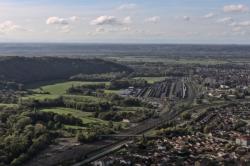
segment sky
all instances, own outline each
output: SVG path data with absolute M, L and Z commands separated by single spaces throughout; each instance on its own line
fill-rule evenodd
M 0 42 L 64 42 L 69 43 L 73 42 L 92 43 L 178 43 L 219 44 L 250 44 L 250 0 L 129 0 L 31 0 L 0 0 Z

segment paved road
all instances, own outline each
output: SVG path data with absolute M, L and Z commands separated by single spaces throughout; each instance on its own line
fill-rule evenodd
M 163 107 L 163 111 L 160 113 L 160 117 L 155 119 L 151 119 L 147 120 L 134 128 L 129 130 L 128 132 L 122 132 L 122 133 L 115 136 L 116 137 L 121 139 L 121 141 L 117 141 L 117 144 L 115 144 L 109 147 L 108 148 L 107 146 L 105 151 L 101 150 L 100 152 L 93 153 L 87 156 L 89 157 L 89 158 L 82 161 L 74 165 L 74 166 L 78 166 L 85 165 L 85 164 L 96 160 L 112 152 L 112 148 L 114 150 L 118 149 L 128 143 L 129 137 L 122 137 L 125 135 L 135 135 L 143 133 L 151 129 L 155 128 L 173 120 L 174 119 L 184 111 L 185 110 L 180 110 L 175 107 L 175 106 L 171 108 L 171 110 L 164 108 Z M 187 100 L 186 103 L 188 100 L 188 103 L 192 103 L 195 97 L 195 93 L 193 87 L 190 87 L 189 90 L 190 95 L 189 95 Z M 118 136 L 120 135 L 121 137 Z
M 147 123 L 139 125 L 137 129 L 131 132 L 131 131 L 125 134 L 124 133 L 113 136 L 116 137 L 121 140 L 109 147 L 106 147 L 105 151 L 101 150 L 96 152 L 88 155 L 88 158 L 72 166 L 83 166 L 86 164 L 96 160 L 114 151 L 119 149 L 123 146 L 130 142 L 129 140 L 129 136 L 132 135 L 136 135 L 142 133 L 159 126 L 174 119 L 177 115 L 172 112 L 164 112 L 161 116 L 160 118 L 155 119 L 151 119 L 147 121 Z M 124 137 L 124 135 L 127 135 L 127 137 Z
M 88 156 L 90 159 L 83 161 L 89 162 L 95 158 L 100 158 L 101 155 L 107 154 L 125 144 L 126 144 L 129 139 L 124 137 L 115 141 L 111 141 L 104 140 L 96 142 L 92 144 L 83 144 L 83 145 L 67 147 L 59 152 L 53 152 L 53 149 L 47 149 L 43 152 L 24 165 L 33 166 L 33 165 L 40 166 L 45 166 L 43 165 L 49 166 L 60 165 L 57 163 L 63 162 L 72 161 L 78 161 L 84 158 L 84 156 Z M 187 110 L 180 110 L 174 107 L 173 111 L 165 109 L 161 113 L 159 118 L 146 120 L 138 125 L 126 131 L 121 132 L 121 135 L 134 135 L 141 134 L 147 131 L 163 124 L 170 121 L 179 115 L 183 111 Z M 187 92 L 191 95 L 185 100 L 192 103 L 195 96 L 194 92 Z M 204 109 L 211 106 L 205 105 L 199 106 L 189 110 Z M 188 87 L 189 89 L 189 84 Z
M 101 151 L 90 157 L 89 157 L 86 159 L 73 165 L 74 166 L 83 166 L 91 162 L 101 158 L 109 154 L 122 148 L 127 145 L 127 144 L 133 142 L 131 141 L 123 141 L 119 143 L 110 147 L 103 151 Z
M 25 166 L 34 166 L 32 165 L 41 166 L 45 166 L 43 165 L 49 166 L 60 165 L 60 163 L 62 163 L 70 161 L 79 161 L 79 159 L 83 159 L 85 155 L 89 157 L 94 156 L 98 156 L 100 152 L 114 148 L 116 149 L 118 147 L 122 145 L 126 144 L 129 139 L 125 137 L 122 137 L 116 140 L 103 140 L 90 144 L 84 144 L 76 146 L 69 146 L 64 148 L 59 151 L 54 149 L 57 149 L 57 145 L 53 145 L 49 148 L 45 150 L 35 157 L 30 161 L 27 162 L 29 163 L 25 163 Z M 120 135 L 134 135 L 141 134 L 149 130 L 158 126 L 163 123 L 165 123 L 168 119 L 172 119 L 175 115 L 167 111 L 163 111 L 163 113 L 160 118 L 155 118 L 157 119 L 152 118 L 144 121 L 140 123 L 136 126 L 120 133 Z M 59 145 L 58 148 L 60 148 Z
M 103 151 L 97 152 L 96 153 L 91 155 L 90 158 L 87 159 L 72 166 L 82 166 L 86 164 L 101 158 L 108 154 L 109 154 L 115 151 L 116 150 L 120 149 L 120 148 L 125 145 L 130 141 L 121 141 L 123 142 L 118 142 L 116 146 L 116 144 L 112 145 L 114 146 L 108 147 Z M 206 105 L 198 106 L 188 110 L 189 111 L 197 111 L 202 109 L 206 109 L 210 107 L 221 106 L 226 105 L 230 103 L 232 103 L 232 101 L 228 102 L 209 105 Z M 159 125 L 160 125 L 167 122 L 172 120 L 174 117 L 178 116 L 178 113 L 175 114 L 171 113 L 170 115 L 169 112 L 165 112 L 162 117 L 163 118 L 159 121 Z M 231 143 L 233 142 L 227 140 L 216 137 L 213 137 L 215 140 L 228 142 Z M 242 102 L 240 103 L 249 102 L 248 100 L 247 100 L 239 100 L 235 102 Z M 167 115 L 168 113 L 169 115 L 169 117 L 167 117 Z M 121 136 L 122 138 L 122 135 Z

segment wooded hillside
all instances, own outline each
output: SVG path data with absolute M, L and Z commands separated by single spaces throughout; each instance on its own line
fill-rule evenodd
M 56 80 L 63 79 L 67 79 L 71 76 L 82 73 L 83 74 L 95 74 L 113 72 L 121 72 L 125 71 L 130 73 L 131 69 L 125 66 L 111 62 L 98 59 L 78 59 L 64 58 L 42 57 L 34 57 L 30 58 L 26 57 L 2 57 L 0 60 L 0 79 L 6 81 L 12 81 L 22 83 L 30 83 L 40 81 Z

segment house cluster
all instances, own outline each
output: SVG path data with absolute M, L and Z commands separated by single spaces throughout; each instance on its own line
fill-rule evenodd
M 196 67 L 194 75 L 198 77 L 201 82 L 206 84 L 210 87 L 217 87 L 220 85 L 226 85 L 232 88 L 234 88 L 242 86 L 248 86 L 250 82 L 249 70 L 249 66 L 239 65 L 213 65 L 215 66 L 211 66 L 205 67 L 206 66 L 200 67 Z
M 138 93 L 138 91 L 142 90 L 140 88 L 136 88 L 132 86 L 128 87 L 127 89 L 121 90 L 120 90 L 118 94 L 122 95 L 120 96 L 125 96 L 125 97 L 134 95 L 134 94 Z
M 221 84 L 218 88 L 207 88 L 207 96 L 212 98 L 221 99 L 239 99 L 243 98 L 247 96 L 249 96 L 249 91 L 248 86 L 243 86 L 235 88 L 230 88 L 229 86 Z
M 236 139 L 236 144 L 246 147 L 249 147 L 250 145 L 250 136 L 248 135 L 244 135 L 246 136 L 241 136 L 237 138 Z
M 234 141 L 234 140 L 242 135 L 244 135 L 249 134 L 250 128 L 249 121 L 250 123 L 250 104 L 245 103 L 247 104 L 232 104 L 218 108 L 211 108 L 202 113 L 191 122 L 191 124 L 196 131 L 201 131 L 206 133 L 210 133 L 217 137 L 225 139 Z
M 102 166 L 121 165 L 128 166 L 132 164 L 137 166 L 156 165 L 178 165 L 178 164 L 187 166 L 192 165 L 221 165 L 232 164 L 236 165 L 240 163 L 245 163 L 250 164 L 250 160 L 247 159 L 247 157 L 242 158 L 242 156 L 247 156 L 248 154 L 247 148 L 239 146 L 235 144 L 230 144 L 226 141 L 219 140 L 212 137 L 206 136 L 200 133 L 196 133 L 195 135 L 185 135 L 176 137 L 168 138 L 160 138 L 152 140 L 142 149 L 139 145 L 129 144 L 126 148 L 112 154 L 97 161 L 92 163 L 92 165 L 97 166 Z
M 194 74 L 192 76 L 194 81 L 195 79 L 197 83 L 202 85 L 207 88 L 207 93 L 206 93 L 208 97 L 217 98 L 238 98 L 244 96 L 249 95 L 248 88 L 250 84 L 250 78 L 249 71 L 250 73 L 249 67 L 247 67 L 243 65 L 213 65 L 215 66 L 203 67 L 196 67 L 195 70 Z

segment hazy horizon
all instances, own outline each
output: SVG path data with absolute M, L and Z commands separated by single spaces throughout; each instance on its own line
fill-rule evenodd
M 39 43 L 0 43 L 0 56 L 31 56 L 29 57 L 38 56 L 47 56 L 70 57 L 83 57 L 87 56 L 91 57 L 120 56 L 143 56 L 141 55 L 148 56 L 193 56 L 191 57 L 200 56 L 216 56 L 220 57 L 224 56 L 237 57 L 250 57 L 250 49 L 249 45 L 222 45 L 182 44 L 124 44 L 114 43 L 116 44 L 108 43 L 105 44 L 101 43 Z
M 217 42 L 203 42 L 205 43 L 199 42 L 189 42 L 191 43 L 185 42 L 146 42 L 108 42 L 110 41 L 104 42 L 106 41 L 100 42 L 94 42 L 76 41 L 10 41 L 4 42 L 6 41 L 0 41 L 0 44 L 73 44 L 98 45 L 221 45 L 228 46 L 232 45 L 245 46 L 250 46 L 250 42 L 248 43 L 235 43 L 227 42 L 223 43 Z

